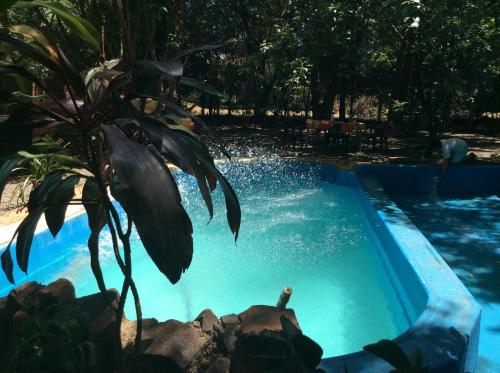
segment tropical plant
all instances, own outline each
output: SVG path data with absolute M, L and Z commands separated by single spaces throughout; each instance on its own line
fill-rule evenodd
M 28 156 L 37 157 L 49 155 L 58 159 L 60 167 L 46 174 L 30 195 L 27 204 L 28 215 L 21 223 L 1 256 L 2 267 L 9 281 L 14 283 L 14 257 L 21 271 L 27 273 L 32 240 L 38 220 L 44 215 L 50 232 L 55 237 L 63 226 L 67 205 L 80 204 L 85 208 L 91 233 L 88 242 L 92 270 L 100 290 L 105 295 L 106 286 L 99 263 L 99 234 L 106 225 L 111 234 L 115 256 L 124 276 L 116 318 L 115 342 L 117 355 L 121 355 L 120 327 L 127 294 L 132 291 L 138 321 L 135 348 L 139 353 L 142 323 L 139 295 L 132 276 L 132 267 L 130 237 L 134 225 L 147 252 L 157 267 L 172 283 L 176 283 L 191 263 L 193 247 L 191 220 L 181 204 L 181 196 L 167 161 L 195 178 L 211 218 L 213 214 L 211 194 L 218 182 L 224 191 L 229 226 L 236 240 L 240 226 L 241 212 L 236 194 L 224 176 L 217 170 L 209 150 L 194 132 L 175 122 L 182 117 L 191 118 L 201 130 L 205 123 L 175 103 L 175 85 L 182 84 L 213 94 L 216 90 L 199 81 L 183 76 L 183 62 L 189 54 L 216 48 L 221 45 L 211 44 L 179 52 L 171 58 L 163 61 L 136 61 L 132 64 L 121 60 L 105 61 L 102 52 L 99 65 L 79 74 L 58 43 L 31 26 L 10 25 L 1 29 L 2 50 L 14 53 L 45 67 L 53 78 L 65 86 L 68 98 L 62 98 L 44 82 L 21 65 L 5 61 L 0 61 L 0 73 L 17 76 L 36 85 L 47 95 L 44 99 L 17 92 L 11 94 L 16 103 L 10 110 L 10 117 L 0 124 L 1 135 L 22 150 L 8 156 L 0 168 L 0 194 L 12 170 Z M 41 7 L 57 16 L 66 29 L 77 34 L 98 55 L 99 35 L 91 24 L 72 13 L 60 3 L 34 0 L 30 2 L 18 2 L 13 6 L 19 9 Z M 55 126 L 55 140 L 45 137 L 32 144 L 19 136 L 21 130 L 33 130 L 47 125 Z M 75 187 L 82 179 L 84 183 L 81 198 L 75 198 Z M 127 219 L 120 219 L 116 204 L 122 205 Z M 63 147 L 56 138 L 71 142 Z M 12 244 L 16 237 L 15 256 L 12 255 Z M 123 370 L 123 359 L 119 358 L 118 369 Z
M 17 184 L 14 192 L 13 193 L 15 197 L 17 194 L 17 205 L 25 205 L 28 200 L 30 191 L 38 186 L 48 174 L 54 171 L 61 167 L 57 160 L 50 154 L 46 155 L 43 155 L 39 157 L 27 158 L 20 166 L 13 169 L 12 172 L 20 172 L 23 180 Z
M 33 315 L 27 315 L 18 333 L 12 340 L 9 347 L 9 356 L 7 372 L 98 372 L 98 354 L 97 347 L 88 340 L 89 318 L 86 313 L 70 308 L 59 308 L 54 306 L 48 309 Z

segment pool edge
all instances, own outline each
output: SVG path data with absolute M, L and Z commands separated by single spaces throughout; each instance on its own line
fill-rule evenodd
M 398 266 L 405 266 L 404 270 L 414 272 L 412 281 L 419 281 L 420 289 L 425 292 L 425 303 L 419 317 L 407 331 L 394 339 L 407 354 L 418 348 L 422 350 L 425 360 L 434 369 L 441 369 L 441 371 L 474 372 L 477 363 L 481 309 L 479 305 L 470 293 L 425 237 L 403 212 L 392 201 L 378 182 L 371 174 L 370 170 L 378 166 L 358 166 L 353 172 L 363 187 L 359 197 L 363 200 L 366 213 L 385 251 L 390 244 L 387 240 L 392 240 L 393 248 L 399 248 Z M 353 372 L 367 373 L 376 371 L 385 372 L 390 370 L 391 366 L 368 352 L 360 351 L 354 353 L 323 359 L 320 367 L 327 372 L 338 372 L 346 368 Z

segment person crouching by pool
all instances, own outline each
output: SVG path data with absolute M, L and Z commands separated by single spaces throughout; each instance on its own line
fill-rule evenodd
M 463 162 L 467 158 L 473 159 L 476 157 L 472 152 L 468 158 L 467 154 L 468 150 L 468 145 L 463 139 L 457 138 L 441 139 L 437 144 L 441 151 L 442 157 L 437 163 L 440 167 L 440 172 L 439 176 L 435 178 L 436 182 L 442 181 L 447 171 L 450 164 L 457 164 Z

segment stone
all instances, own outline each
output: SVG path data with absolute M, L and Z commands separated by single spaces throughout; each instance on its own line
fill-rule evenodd
M 222 325 L 220 320 L 216 316 L 210 309 L 205 309 L 199 314 L 195 320 L 199 322 L 203 331 L 209 334 L 217 333 L 222 331 Z
M 41 289 L 43 286 L 36 282 L 32 281 L 31 282 L 27 282 L 12 290 L 7 297 L 8 307 L 15 311 L 19 309 L 29 310 L 36 307 L 32 306 L 37 303 L 35 299 L 35 295 L 37 291 Z
M 12 317 L 12 330 L 14 335 L 15 335 L 20 332 L 24 322 L 28 317 L 28 313 L 26 311 L 22 310 L 17 310 Z
M 121 340 L 123 349 L 128 349 L 133 350 L 133 346 L 135 345 L 135 340 L 137 324 L 137 320 L 131 320 L 123 319 L 121 325 Z M 143 352 L 147 349 L 154 339 L 154 328 L 158 325 L 158 321 L 153 318 L 142 319 L 141 347 L 141 352 Z
M 227 353 L 231 353 L 236 349 L 237 336 L 240 326 L 240 320 L 237 314 L 231 314 L 222 317 L 221 320 L 223 328 L 222 334 L 223 342 L 225 348 Z
M 240 334 L 259 333 L 265 331 L 274 331 L 281 332 L 283 329 L 280 319 L 281 315 L 285 315 L 300 331 L 300 328 L 294 312 L 292 309 L 281 310 L 273 306 L 255 305 L 257 306 L 252 306 L 245 311 L 239 314 L 239 318 L 241 321 L 240 330 Z
M 108 363 L 111 364 L 115 355 L 115 339 L 114 335 L 115 321 L 115 310 L 118 306 L 119 298 L 119 292 L 115 289 L 107 290 L 107 300 L 101 293 L 97 293 L 82 297 L 75 300 L 74 305 L 76 309 L 85 313 L 89 316 L 89 340 L 96 344 L 101 354 L 108 359 Z
M 169 320 L 163 323 L 160 323 L 149 331 L 155 336 L 152 342 L 142 355 L 143 364 L 144 370 L 157 371 L 166 371 L 170 372 L 183 371 L 200 355 L 206 346 L 211 340 L 210 336 L 201 329 L 199 323 L 187 322 L 186 324 L 176 320 Z
M 230 372 L 231 362 L 228 357 L 219 357 L 214 360 L 206 371 L 206 373 L 228 373 Z
M 39 304 L 39 309 L 44 309 L 48 306 L 55 304 L 62 305 L 72 303 L 75 299 L 75 289 L 73 285 L 69 280 L 62 278 L 57 280 L 46 286 L 41 288 L 36 294 L 37 299 Z

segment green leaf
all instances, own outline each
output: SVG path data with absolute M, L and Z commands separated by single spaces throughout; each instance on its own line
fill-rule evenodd
M 40 100 L 50 99 L 50 96 L 49 96 L 45 94 L 34 96 L 29 95 L 19 91 L 16 91 L 11 94 L 17 99 L 15 100 L 17 100 L 21 102 L 29 103 Z
M 48 227 L 54 238 L 56 237 L 63 225 L 65 220 L 65 216 L 69 201 L 73 198 L 75 187 L 80 179 L 80 176 L 76 175 L 70 175 L 62 181 L 59 184 L 54 190 L 47 195 L 47 201 L 46 199 L 47 208 L 45 211 L 45 219 Z
M 225 45 L 223 44 L 225 43 L 211 43 L 202 45 L 199 46 L 194 48 L 183 50 L 177 53 L 172 59 L 177 59 L 185 56 L 191 54 L 204 51 L 210 50 L 217 49 Z
M 97 51 L 99 51 L 99 35 L 93 26 L 87 21 L 71 12 L 71 10 L 61 4 L 61 3 L 53 1 L 52 2 L 39 0 L 35 0 L 31 1 L 21 1 L 16 3 L 13 7 L 20 8 L 28 8 L 40 6 L 50 10 L 55 14 L 67 25 L 69 29 L 86 42 Z
M 38 208 L 32 211 L 28 215 L 21 223 L 18 229 L 18 233 L 16 245 L 16 257 L 19 267 L 23 272 L 27 273 L 30 251 L 33 238 L 35 230 L 39 220 L 43 213 L 44 208 Z M 10 246 L 5 249 L 9 250 Z
M 0 3 L 0 11 L 4 11 L 8 9 L 10 7 L 14 5 L 18 0 L 2 0 Z
M 1 198 L 6 184 L 12 171 L 23 157 L 17 157 L 10 159 L 6 160 L 1 164 L 0 169 L 0 201 L 1 203 Z
M 34 188 L 30 194 L 29 200 L 27 205 L 29 213 L 35 212 L 37 210 L 45 207 L 47 195 L 53 191 L 61 181 L 63 175 L 63 171 L 57 170 L 52 172 L 51 172 L 45 176 L 40 184 Z

